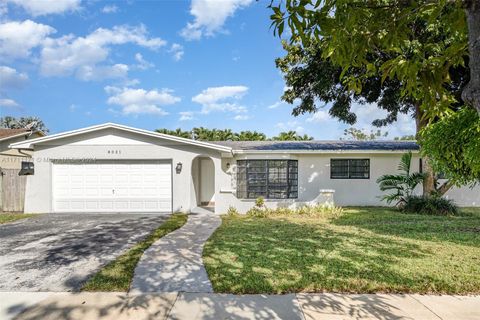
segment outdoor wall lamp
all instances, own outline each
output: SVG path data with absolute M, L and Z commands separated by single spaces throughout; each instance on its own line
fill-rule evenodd
M 226 168 L 229 169 L 230 167 L 230 163 L 226 163 Z
M 179 174 L 180 174 L 182 170 L 182 166 L 183 166 L 181 162 L 178 162 L 176 166 L 176 173 Z

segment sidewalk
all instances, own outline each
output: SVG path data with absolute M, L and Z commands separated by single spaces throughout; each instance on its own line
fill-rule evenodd
M 304 319 L 308 320 L 317 319 L 339 320 L 362 319 L 378 319 L 382 320 L 417 319 L 425 320 L 434 319 L 474 320 L 480 318 L 480 296 L 430 296 L 426 295 L 342 294 L 298 294 L 276 295 L 237 295 L 202 293 L 160 293 L 138 294 L 114 293 L 68 293 L 0 292 L 0 319 L 19 319 L 24 320 L 41 319 L 45 320 L 54 319 L 82 320 L 97 319 L 112 319 L 116 320 L 133 319 L 137 320 L 150 319 L 168 319 L 172 320 L 195 319 Z
M 185 225 L 161 238 L 145 251 L 136 267 L 131 287 L 130 292 L 134 294 L 139 294 L 153 292 L 203 292 L 208 293 L 213 291 L 209 278 L 203 264 L 202 253 L 204 244 L 211 235 L 221 224 L 221 218 L 202 208 L 197 208 L 188 216 L 188 220 Z

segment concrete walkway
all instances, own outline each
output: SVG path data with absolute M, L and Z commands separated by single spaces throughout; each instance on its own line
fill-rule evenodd
M 32 320 L 37 319 L 47 320 L 52 319 L 84 320 L 97 319 L 105 320 L 148 319 L 191 320 L 242 319 L 335 320 L 370 320 L 374 319 L 385 320 L 410 320 L 414 319 L 425 320 L 473 320 L 480 319 L 480 296 L 445 296 L 368 294 L 360 295 L 338 294 L 298 294 L 276 295 L 236 295 L 197 293 L 160 293 L 138 294 L 114 293 L 82 293 L 0 292 L 0 319 Z
M 144 253 L 136 268 L 130 291 L 132 293 L 165 292 L 213 292 L 212 287 L 204 267 L 202 259 L 202 254 L 204 243 L 221 223 L 220 217 L 202 208 L 197 208 L 188 217 L 188 221 L 183 227 L 167 235 L 156 242 L 148 249 Z

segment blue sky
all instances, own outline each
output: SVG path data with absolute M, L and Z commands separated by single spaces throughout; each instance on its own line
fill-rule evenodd
M 284 55 L 279 39 L 272 35 L 266 2 L 249 0 L 136 1 L 28 0 L 0 0 L 0 100 L 1 116 L 40 116 L 53 133 L 106 122 L 113 122 L 151 130 L 158 128 L 178 128 L 189 129 L 195 126 L 261 131 L 271 136 L 281 131 L 292 130 L 311 135 L 318 139 L 338 139 L 347 126 L 327 116 L 328 106 L 315 115 L 291 116 L 292 107 L 279 101 L 285 86 L 281 75 L 275 67 L 274 58 Z M 357 106 L 359 117 L 358 128 L 369 130 L 371 121 L 382 114 L 374 106 Z M 390 137 L 413 133 L 414 125 L 412 118 L 405 116 L 387 129 Z

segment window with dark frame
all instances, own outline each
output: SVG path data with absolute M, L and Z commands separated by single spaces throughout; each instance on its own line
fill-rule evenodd
M 370 159 L 331 159 L 330 161 L 331 179 L 370 179 Z
M 237 197 L 243 199 L 254 199 L 259 197 L 263 197 L 267 199 L 290 199 L 298 197 L 298 160 L 237 160 Z

